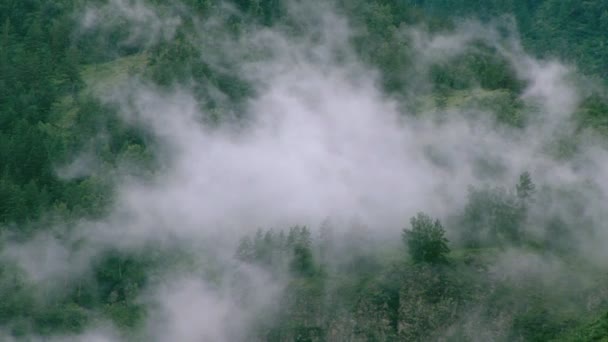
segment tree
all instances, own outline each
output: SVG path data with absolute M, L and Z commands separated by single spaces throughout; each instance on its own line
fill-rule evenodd
M 527 196 L 532 195 L 533 187 L 525 181 L 516 186 L 516 194 L 501 187 L 469 188 L 468 201 L 465 207 L 461 222 L 462 228 L 462 240 L 467 247 L 472 248 L 495 246 L 520 242 L 522 237 L 527 208 Z
M 292 251 L 291 259 L 289 264 L 289 268 L 292 274 L 298 276 L 305 277 L 314 275 L 316 271 L 312 251 L 312 243 L 310 230 L 304 226 L 296 226 L 290 228 L 287 240 L 287 245 Z
M 252 240 L 249 236 L 244 236 L 240 241 L 237 249 L 236 256 L 237 259 L 243 262 L 252 262 L 255 257 L 255 253 Z
M 521 200 L 525 200 L 530 198 L 534 194 L 535 190 L 535 186 L 531 179 L 530 173 L 526 171 L 520 175 L 518 184 L 516 185 L 516 189 L 517 197 Z
M 447 261 L 446 256 L 449 252 L 448 241 L 444 236 L 445 231 L 439 220 L 434 221 L 427 215 L 423 213 L 418 213 L 417 216 L 411 218 L 411 230 L 404 229 L 402 237 L 412 259 L 416 263 L 426 262 L 427 263 L 441 263 Z
M 301 244 L 294 245 L 293 255 L 289 265 L 291 271 L 293 275 L 301 277 L 310 277 L 315 275 L 315 267 L 312 252 L 309 246 Z

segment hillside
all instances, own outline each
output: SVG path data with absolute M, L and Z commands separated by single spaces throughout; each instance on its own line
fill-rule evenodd
M 0 7 L 0 340 L 25 341 L 608 341 L 608 268 L 605 251 L 608 189 L 603 178 L 608 164 L 608 63 L 608 5 L 601 1 L 538 1 L 342 0 L 328 2 L 221 0 L 166 2 L 149 0 L 43 1 L 1 1 Z

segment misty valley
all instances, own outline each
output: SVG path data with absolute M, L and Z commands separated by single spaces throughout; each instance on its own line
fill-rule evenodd
M 461 0 L 172 0 L 1 0 L 0 5 L 0 341 L 214 341 L 329 342 L 440 341 L 608 341 L 608 137 L 608 2 L 600 0 Z

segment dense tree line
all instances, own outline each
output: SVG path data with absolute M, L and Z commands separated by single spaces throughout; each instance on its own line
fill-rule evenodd
M 261 326 L 257 338 L 270 341 L 331 341 L 345 339 L 371 341 L 395 341 L 446 338 L 450 340 L 471 340 L 483 334 L 490 340 L 544 341 L 567 338 L 580 319 L 567 315 L 564 307 L 579 302 L 581 297 L 594 296 L 593 291 L 581 293 L 579 288 L 552 284 L 560 288 L 559 293 L 544 290 L 544 285 L 532 274 L 523 279 L 504 277 L 491 270 L 492 257 L 516 246 L 520 248 L 518 253 L 540 250 L 544 258 L 559 252 L 534 234 L 524 214 L 536 205 L 536 187 L 528 172 L 522 174 L 512 192 L 497 188 L 473 190 L 459 220 L 452 220 L 453 230 L 466 232 L 465 237 L 476 236 L 474 248 L 470 248 L 470 239 L 447 240 L 442 222 L 422 213 L 417 214 L 403 230 L 402 245 L 390 247 L 372 244 L 372 253 L 363 252 L 354 246 L 370 245 L 369 241 L 358 241 L 341 250 L 346 240 L 356 241 L 358 234 L 355 230 L 338 233 L 326 226 L 314 236 L 306 227 L 293 227 L 286 231 L 258 230 L 255 234 L 243 237 L 236 251 L 236 259 L 264 269 L 278 277 L 282 274 L 290 274 L 290 281 L 284 293 L 279 315 Z M 380 256 L 381 251 L 396 247 L 393 257 Z M 559 281 L 574 281 L 577 276 L 562 274 Z M 337 254 L 327 253 L 327 246 Z M 488 227 L 498 230 L 489 233 Z M 473 330 L 466 330 L 474 323 Z
M 140 134 L 122 124 L 112 109 L 104 106 L 84 91 L 85 83 L 81 76 L 81 70 L 84 62 L 101 62 L 109 57 L 100 55 L 90 44 L 95 35 L 91 33 L 92 37 L 79 37 L 76 33 L 78 24 L 73 14 L 81 7 L 76 1 L 49 2 L 43 1 L 4 1 L 0 6 L 0 19 L 2 23 L 0 45 L 0 196 L 0 222 L 4 228 L 16 222 L 23 228 L 50 212 L 64 216 L 99 215 L 111 198 L 110 184 L 101 177 L 89 176 L 66 180 L 58 176 L 57 169 L 87 147 L 98 132 L 104 131 L 112 137 L 107 141 L 93 146 L 105 162 L 114 163 L 119 155 L 135 145 L 144 146 Z M 106 45 L 108 51 L 115 50 Z

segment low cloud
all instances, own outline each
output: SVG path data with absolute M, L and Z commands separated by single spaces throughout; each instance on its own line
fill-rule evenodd
M 100 94 L 101 100 L 117 105 L 125 121 L 147 131 L 155 140 L 157 156 L 164 167 L 150 179 L 117 178 L 117 199 L 109 217 L 100 220 L 79 222 L 78 235 L 60 241 L 44 233 L 22 244 L 13 244 L 3 251 L 4 257 L 17 261 L 35 283 L 87 268 L 86 263 L 102 250 L 112 248 L 126 249 L 142 246 L 146 241 L 195 240 L 219 255 L 222 262 L 230 262 L 236 237 L 262 227 L 281 228 L 301 223 L 315 227 L 328 218 L 339 228 L 354 222 L 370 227 L 375 234 L 397 235 L 412 215 L 422 210 L 444 219 L 464 208 L 468 187 L 480 178 L 480 161 L 492 160 L 504 170 L 495 182 L 501 185 L 511 184 L 522 171 L 528 170 L 546 184 L 585 180 L 600 185 L 602 200 L 608 190 L 593 170 L 603 170 L 607 160 L 605 150 L 581 151 L 596 162 L 583 170 L 573 163 L 553 160 L 543 150 L 581 101 L 569 68 L 556 62 L 539 61 L 525 54 L 517 41 L 502 41 L 494 28 L 470 23 L 448 34 L 432 34 L 419 29 L 409 31 L 417 57 L 414 63 L 423 66 L 438 58 L 448 61 L 480 39 L 497 49 L 527 85 L 520 98 L 527 105 L 536 107 L 540 116 L 523 130 L 496 125 L 490 114 L 485 120 L 473 120 L 462 108 L 434 109 L 416 116 L 403 112 L 400 102 L 413 100 L 392 98 L 379 88 L 379 72 L 360 61 L 350 44 L 351 30 L 346 20 L 329 20 L 330 13 L 315 17 L 316 11 L 299 7 L 295 13 L 319 26 L 304 26 L 316 35 L 294 38 L 281 29 L 253 28 L 240 39 L 239 46 L 254 47 L 267 53 L 267 58 L 257 59 L 245 56 L 229 41 L 220 45 L 217 52 L 206 50 L 203 55 L 212 65 L 227 55 L 256 91 L 245 103 L 244 124 L 207 127 L 202 119 L 205 115 L 191 89 L 184 85 L 168 91 L 138 79 L 128 83 L 113 93 Z M 149 290 L 143 300 L 153 308 L 144 328 L 151 339 L 189 341 L 232 341 L 245 338 L 254 310 L 243 311 L 233 293 L 214 286 L 206 279 L 179 277 L 174 281 Z M 113 0 L 103 6 L 90 8 L 83 17 L 83 28 L 114 27 L 116 18 L 129 24 L 129 41 L 142 41 L 146 44 L 172 37 L 181 19 L 163 16 L 144 2 Z M 262 301 L 252 307 L 265 307 L 280 294 L 281 281 L 262 280 L 255 286 Z M 545 267 L 541 260 L 524 256 L 525 264 L 509 255 L 508 264 L 521 264 L 524 269 L 510 268 L 511 273 L 527 272 L 526 263 L 534 260 L 533 269 Z M 75 254 L 67 241 L 88 240 L 91 248 L 86 254 Z M 64 170 L 67 177 L 79 175 L 87 169 L 86 158 Z M 89 341 L 119 340 L 114 334 L 92 333 L 78 338 Z

